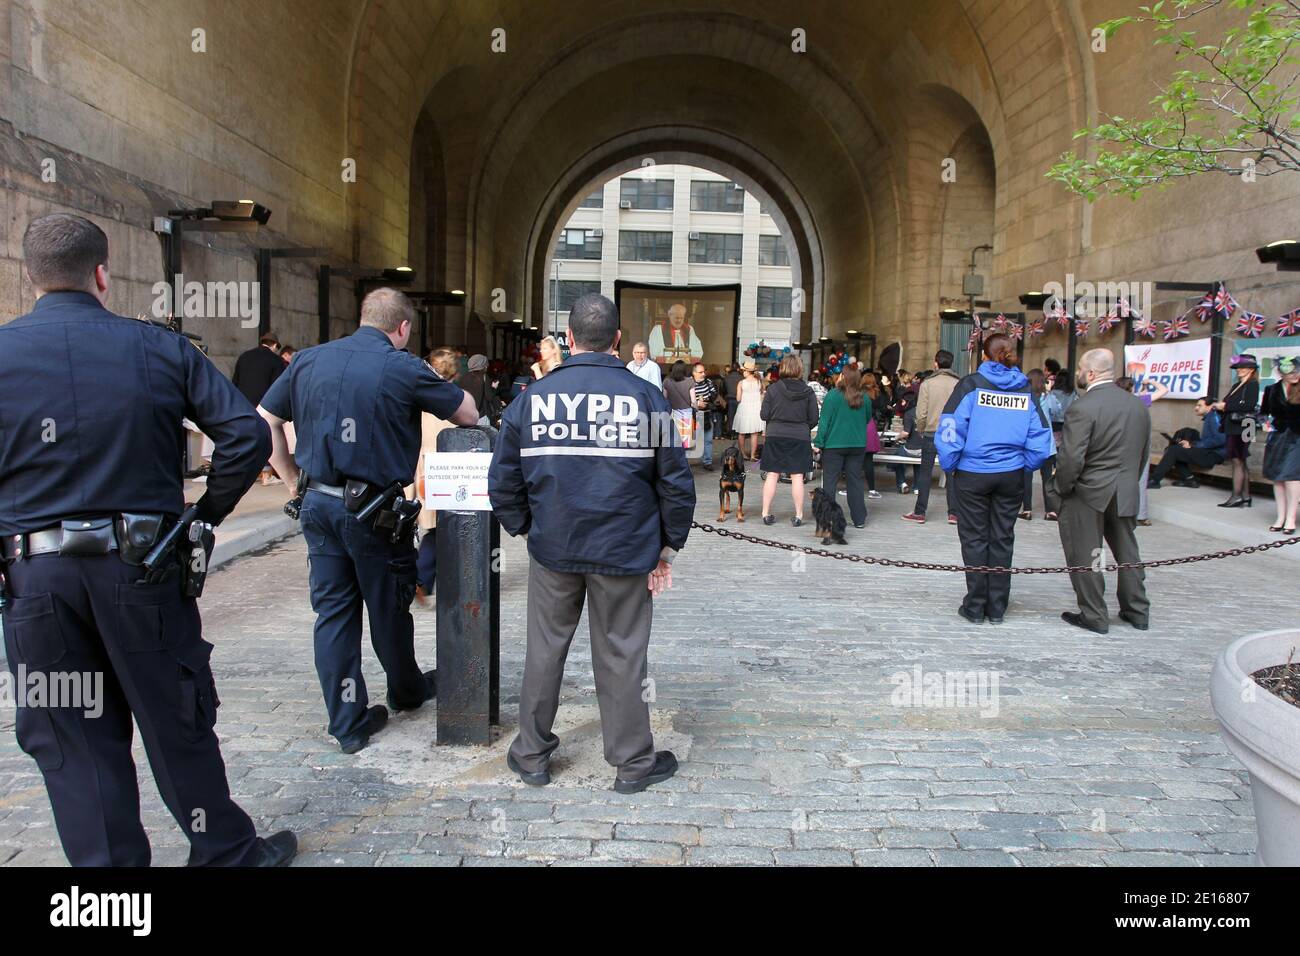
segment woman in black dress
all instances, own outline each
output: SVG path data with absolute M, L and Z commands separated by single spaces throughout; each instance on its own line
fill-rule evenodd
M 1275 366 L 1279 380 L 1265 391 L 1262 413 L 1271 417 L 1272 428 L 1265 451 L 1263 470 L 1264 477 L 1274 482 L 1274 494 L 1277 507 L 1277 523 L 1270 527 L 1270 531 L 1292 535 L 1296 533 L 1297 511 L 1300 506 L 1300 358 L 1292 356 L 1278 359 Z
M 775 520 L 770 511 L 781 474 L 790 475 L 795 514 L 790 523 L 797 528 L 803 524 L 804 478 L 813 468 L 811 431 L 819 422 L 819 408 L 815 393 L 803 379 L 803 362 L 795 355 L 787 355 L 780 360 L 778 381 L 767 389 L 762 401 L 760 415 L 765 424 L 765 437 L 760 466 L 767 474 L 764 483 L 762 505 L 763 524 L 772 525 Z
M 1233 357 L 1231 364 L 1239 377 L 1222 401 L 1212 405 L 1221 413 L 1226 441 L 1225 457 L 1231 462 L 1233 477 L 1233 492 L 1219 507 L 1251 507 L 1248 466 L 1249 444 L 1253 437 L 1259 400 L 1258 366 L 1254 356 L 1243 353 Z

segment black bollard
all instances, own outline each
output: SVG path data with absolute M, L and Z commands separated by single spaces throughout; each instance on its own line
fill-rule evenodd
M 437 744 L 490 744 L 490 726 L 499 722 L 499 566 L 500 526 L 490 510 L 458 510 L 437 508 L 437 560 L 436 601 L 437 639 Z M 437 452 L 478 452 L 489 458 L 492 440 L 486 431 L 472 427 L 444 429 L 437 437 Z

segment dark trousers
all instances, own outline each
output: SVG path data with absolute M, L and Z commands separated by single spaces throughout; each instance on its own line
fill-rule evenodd
M 978 473 L 958 470 L 954 474 L 959 535 L 963 562 L 970 566 L 1011 567 L 1014 547 L 1014 534 L 1023 488 L 1022 470 L 999 473 Z M 1004 616 L 1009 598 L 1011 575 L 1007 573 L 994 574 L 968 572 L 966 576 L 968 591 L 962 605 L 971 616 L 997 618 Z
M 1104 540 L 1117 564 L 1141 561 L 1135 531 L 1136 516 L 1119 516 L 1114 496 L 1103 512 L 1089 506 L 1080 498 L 1073 496 L 1063 499 L 1060 515 L 1060 534 L 1067 562 L 1071 566 L 1092 565 L 1098 558 Z M 1103 573 L 1092 571 L 1070 574 L 1082 616 L 1091 626 L 1107 629 L 1109 621 L 1105 598 L 1105 578 Z M 1145 590 L 1145 573 L 1142 569 L 1118 571 L 1118 592 L 1120 610 L 1143 621 L 1148 619 L 1149 603 Z
M 427 687 L 414 653 L 414 624 L 409 610 L 416 584 L 416 553 L 411 541 L 395 544 L 355 519 L 339 498 L 310 490 L 304 498 L 300 518 L 309 556 L 311 602 L 317 617 L 314 629 L 315 664 L 329 715 L 329 733 L 345 744 L 355 742 L 365 731 L 368 696 L 361 666 L 362 608 L 368 612 L 372 647 L 387 676 L 389 690 L 398 702 L 413 705 L 426 699 Z
M 937 455 L 933 433 L 921 435 L 922 446 L 921 463 L 916 476 L 917 499 L 914 508 L 914 514 L 923 515 L 927 513 L 929 496 L 933 479 L 933 470 Z M 954 497 L 954 482 L 950 474 L 945 488 L 947 514 L 955 514 Z
M 526 654 L 519 706 L 519 732 L 509 751 L 526 772 L 544 771 L 559 741 L 552 731 L 558 708 L 566 656 L 587 599 L 592 662 L 606 761 L 617 768 L 619 779 L 636 780 L 652 770 L 655 756 L 647 696 L 647 655 L 652 619 L 652 600 L 645 575 L 620 576 L 553 572 L 534 559 L 529 568 Z
M 845 475 L 847 499 L 852 522 L 856 525 L 864 524 L 867 519 L 867 509 L 865 501 L 863 465 L 865 453 L 863 449 L 827 448 L 822 450 L 821 461 L 823 470 L 822 491 L 835 501 L 840 474 Z
M 1056 495 L 1051 492 L 1052 483 L 1049 479 L 1055 474 L 1056 456 L 1050 456 L 1043 464 L 1039 470 L 1042 484 L 1045 512 L 1059 512 L 1060 503 Z M 1033 470 L 1028 469 L 1024 470 L 1022 511 L 1032 511 L 1033 499 Z
M 864 469 L 868 491 L 876 491 L 874 460 L 874 453 L 866 452 L 864 455 Z
M 49 686 L 81 680 L 79 700 L 48 700 L 15 709 L 18 745 L 34 758 L 43 775 L 65 854 L 73 866 L 148 866 L 152 852 L 140 819 L 136 767 L 132 757 L 133 718 L 140 732 L 161 798 L 190 841 L 190 865 L 242 865 L 257 846 L 253 821 L 232 801 L 214 727 L 218 702 L 209 659 L 213 646 L 203 640 L 196 601 L 183 599 L 176 578 L 155 586 L 136 585 L 142 569 L 124 564 L 115 553 L 98 557 L 67 557 L 54 554 L 19 560 L 8 567 L 13 599 L 3 615 L 5 650 L 16 691 L 40 674 Z
M 725 435 L 729 436 L 734 433 L 733 423 L 738 407 L 738 400 L 733 398 L 728 398 L 726 401 L 725 426 Z
M 1160 460 L 1150 471 L 1149 481 L 1155 482 L 1160 481 L 1173 469 L 1176 478 L 1187 479 L 1194 477 L 1189 464 L 1202 469 L 1211 468 L 1225 460 L 1221 454 L 1205 449 L 1195 447 L 1186 448 L 1174 443 L 1166 449 Z
M 437 550 L 436 545 L 436 526 L 424 532 L 421 538 L 417 556 L 417 582 L 424 590 L 427 595 L 433 593 L 436 580 Z

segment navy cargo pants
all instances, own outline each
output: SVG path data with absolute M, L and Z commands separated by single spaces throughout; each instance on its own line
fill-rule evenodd
M 43 775 L 65 854 L 74 866 L 148 866 L 152 852 L 140 818 L 136 768 L 132 757 L 133 719 L 138 726 L 161 797 L 190 841 L 190 865 L 243 865 L 258 846 L 252 820 L 232 801 L 214 727 L 218 700 L 209 660 L 213 646 L 203 640 L 196 601 L 182 598 L 176 578 L 152 587 L 135 584 L 142 572 L 111 554 L 95 557 L 40 555 L 9 564 L 11 604 L 3 613 L 5 653 L 19 704 L 15 719 L 18 744 L 34 758 Z M 30 692 L 39 684 L 58 692 L 40 701 Z
M 372 647 L 386 674 L 392 696 L 399 705 L 416 706 L 427 698 L 427 687 L 414 653 L 414 623 L 409 610 L 416 588 L 416 552 L 412 541 L 393 543 L 349 514 L 341 499 L 309 489 L 301 506 L 300 519 L 309 554 L 311 602 L 317 617 L 314 629 L 315 663 L 329 716 L 328 730 L 342 745 L 352 743 L 365 733 L 368 696 L 361 666 L 362 608 L 368 612 Z

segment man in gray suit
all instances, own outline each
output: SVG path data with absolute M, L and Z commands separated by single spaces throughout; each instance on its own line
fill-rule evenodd
M 1149 459 L 1150 415 L 1143 401 L 1113 384 L 1114 358 L 1108 349 L 1094 349 L 1082 355 L 1078 380 L 1079 395 L 1067 411 L 1057 459 L 1056 483 L 1062 502 L 1059 528 L 1068 565 L 1100 565 L 1103 538 L 1117 563 L 1137 562 L 1140 557 L 1134 529 L 1139 505 L 1139 481 L 1143 463 Z M 1065 612 L 1060 616 L 1068 623 L 1103 635 L 1109 628 L 1104 575 L 1098 570 L 1071 574 L 1071 579 L 1079 604 L 1079 612 Z M 1145 590 L 1143 569 L 1118 571 L 1119 616 L 1140 631 L 1148 628 L 1149 603 Z

